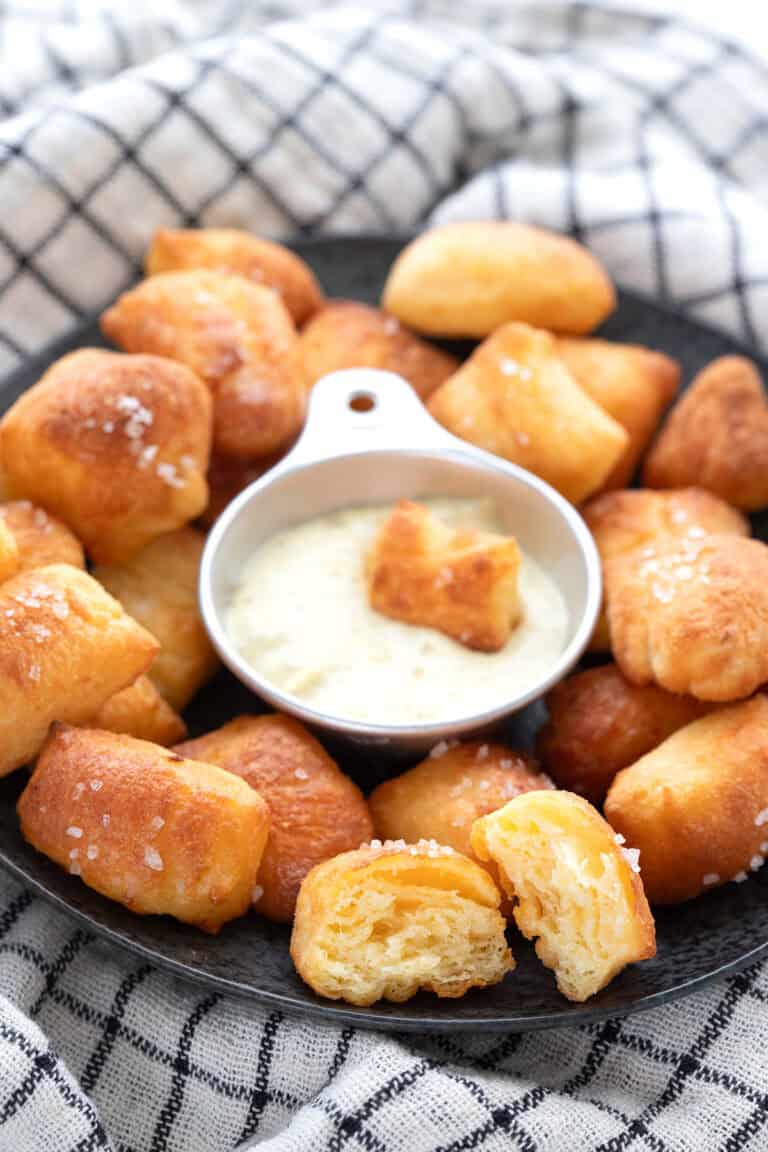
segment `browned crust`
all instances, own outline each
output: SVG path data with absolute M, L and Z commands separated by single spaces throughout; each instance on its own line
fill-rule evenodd
M 645 463 L 644 482 L 651 488 L 670 488 L 694 483 L 715 493 L 733 505 L 748 510 L 756 510 L 768 505 L 768 412 L 762 380 L 753 362 L 743 357 L 727 356 L 713 361 L 697 376 L 671 412 Z
M 257 881 L 264 891 L 257 903 L 258 911 L 272 920 L 291 921 L 302 879 L 317 863 L 357 846 L 372 835 L 373 828 L 367 805 L 358 787 L 342 773 L 324 749 L 299 722 L 282 715 L 263 716 L 241 716 L 213 732 L 176 747 L 180 754 L 213 763 L 245 779 L 265 799 L 270 811 L 270 834 Z

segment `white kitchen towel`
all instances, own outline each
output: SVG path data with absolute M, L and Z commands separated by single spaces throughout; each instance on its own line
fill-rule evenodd
M 519 218 L 576 234 L 600 256 L 619 283 L 667 301 L 765 352 L 768 338 L 768 71 L 746 50 L 673 18 L 602 9 L 599 4 L 458 0 L 394 0 L 358 7 L 250 0 L 156 3 L 146 0 L 13 0 L 0 8 L 0 339 L 0 374 L 107 302 L 138 272 L 143 250 L 155 227 L 181 224 L 240 225 L 268 234 L 415 229 L 430 220 L 499 215 Z M 220 1152 L 240 1146 L 279 1152 L 458 1152 L 471 1149 L 535 1152 L 690 1152 L 768 1148 L 768 979 L 762 965 L 723 980 L 698 995 L 642 1015 L 581 1028 L 511 1036 L 389 1037 L 310 1022 L 207 993 L 104 946 L 9 879 L 0 879 L 0 1152 Z

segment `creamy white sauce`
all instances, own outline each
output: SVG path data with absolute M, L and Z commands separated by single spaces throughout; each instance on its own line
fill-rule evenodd
M 393 506 L 349 508 L 291 526 L 262 542 L 244 567 L 226 617 L 226 629 L 244 659 L 269 683 L 314 708 L 343 719 L 382 724 L 409 724 L 454 719 L 499 706 L 544 674 L 564 648 L 567 634 L 567 608 L 557 584 L 539 565 L 523 553 L 518 582 L 524 615 L 504 648 L 494 654 L 474 651 L 433 630 L 391 620 L 370 608 L 363 572 L 364 559 L 376 533 Z M 433 513 L 452 526 L 505 533 L 489 500 L 424 500 Z

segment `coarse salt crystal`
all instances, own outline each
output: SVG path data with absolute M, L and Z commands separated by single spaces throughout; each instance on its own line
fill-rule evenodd
M 73 860 L 70 864 L 69 869 L 69 873 L 77 876 L 81 875 L 81 867 L 79 861 Z
M 626 844 L 626 838 L 620 833 L 616 833 L 614 838 L 616 843 L 620 846 Z
M 77 782 L 75 786 L 73 793 L 73 799 L 78 800 L 82 794 L 85 788 L 85 784 L 81 782 Z
M 714 873 L 708 873 L 703 876 L 702 881 L 703 886 L 709 886 L 717 884 L 720 882 L 720 877 L 718 873 L 712 872 Z
M 77 859 L 79 856 L 79 848 L 72 848 L 68 854 L 70 859 Z
M 301 780 L 305 780 L 309 778 L 309 774 L 305 770 L 301 768 L 297 768 L 294 773 L 295 778 Z
M 768 808 L 764 808 L 758 812 L 754 820 L 754 824 L 758 827 L 762 826 L 768 822 Z
M 481 782 L 480 780 L 479 788 L 482 790 L 487 790 L 490 785 L 490 784 L 488 780 L 482 780 Z
M 503 769 L 510 769 L 513 767 L 513 763 L 512 759 L 502 758 L 500 761 L 500 767 Z
M 764 841 L 759 845 L 759 849 L 762 854 L 768 854 L 768 841 Z
M 640 858 L 640 850 L 635 848 L 621 848 L 621 851 L 625 859 L 633 872 L 638 873 L 640 872 L 639 858 Z
M 253 889 L 251 895 L 252 903 L 257 904 L 264 894 L 264 890 L 262 886 L 256 885 Z
M 101 818 L 101 822 L 104 828 L 109 827 L 110 821 L 110 816 L 108 813 L 104 813 Z
M 103 786 L 103 782 L 100 780 L 92 780 L 89 785 L 92 792 L 98 792 Z
M 150 826 L 153 830 L 158 831 L 163 828 L 165 822 L 163 818 L 159 815 L 152 818 L 150 822 Z
M 155 848 L 151 846 L 146 846 L 144 854 L 144 863 L 151 869 L 155 871 L 163 871 L 163 863 L 162 858 Z
M 764 864 L 764 859 L 762 855 L 755 854 L 750 860 L 750 870 L 755 871 L 759 870 Z
M 746 871 L 739 871 L 733 878 L 733 882 L 737 883 L 741 883 L 747 880 L 748 877 Z
M 66 835 L 75 838 L 81 838 L 83 834 L 82 829 L 77 826 L 69 826 L 66 830 Z
M 486 759 L 489 753 L 489 748 L 487 744 L 482 744 L 478 749 L 476 754 L 478 759 Z
M 52 610 L 53 614 L 57 619 L 62 620 L 66 619 L 69 614 L 69 607 L 66 601 L 57 599 L 52 603 Z
M 179 476 L 175 466 L 167 462 L 161 462 L 156 467 L 156 473 L 161 480 L 167 485 L 174 488 L 184 488 L 186 482 Z
M 105 421 L 102 426 L 103 432 L 107 434 L 111 434 L 114 430 L 115 425 L 113 421 Z
M 145 468 L 153 461 L 157 454 L 158 450 L 158 445 L 153 444 L 145 447 L 140 453 L 138 460 L 138 464 L 141 469 Z
M 99 851 L 97 846 L 92 844 L 88 846 L 86 851 L 86 855 L 89 860 L 94 860 L 97 858 Z
M 432 748 L 429 754 L 430 758 L 439 758 L 446 754 L 455 743 L 450 741 L 442 740 Z

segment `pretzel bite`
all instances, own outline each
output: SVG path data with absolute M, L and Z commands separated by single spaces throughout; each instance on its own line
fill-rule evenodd
M 640 850 L 645 890 L 652 904 L 672 904 L 695 897 L 707 889 L 731 881 L 740 882 L 763 865 L 768 847 L 768 702 L 762 693 L 748 701 L 720 708 L 674 733 L 661 745 L 618 774 L 610 788 L 605 804 L 606 818 L 634 849 Z
M 38 850 L 95 890 L 140 914 L 167 914 L 215 935 L 224 923 L 247 912 L 268 832 L 268 812 L 262 798 L 242 780 L 214 766 L 185 759 L 151 743 L 118 734 L 55 725 L 17 806 L 23 835 Z
M 239 493 L 270 470 L 283 457 L 281 452 L 250 463 L 241 459 L 223 456 L 219 453 L 213 453 L 208 473 L 209 501 L 199 521 L 206 528 L 210 528 L 228 505 Z
M 166 359 L 149 356 L 124 356 L 99 349 L 79 349 L 56 362 L 37 385 L 23 394 L 3 418 L 0 429 L 4 466 L 13 496 L 27 498 L 63 520 L 83 543 L 96 562 L 117 562 L 126 559 L 159 534 L 173 530 L 200 513 L 208 500 L 205 473 L 208 463 L 211 428 L 211 403 L 205 387 L 191 371 Z
M 309 387 L 321 377 L 335 370 L 359 367 L 377 368 L 395 373 L 407 379 L 423 401 L 459 367 L 459 361 L 403 328 L 397 318 L 375 308 L 351 300 L 333 300 L 326 304 L 305 327 L 299 338 L 306 382 Z
M 715 360 L 701 371 L 670 413 L 646 460 L 643 475 L 645 484 L 653 488 L 668 488 L 694 483 L 715 493 L 728 503 L 747 510 L 757 510 L 768 505 L 768 407 L 761 378 L 752 360 L 737 356 L 727 356 Z
M 498 651 L 504 646 L 521 615 L 517 581 L 521 553 L 514 538 L 485 532 L 449 529 L 423 505 L 401 499 L 381 528 L 365 561 L 370 607 L 386 616 L 411 624 L 433 628 L 470 648 L 485 651 Z
M 207 270 L 159 273 L 121 296 L 115 305 L 103 314 L 101 321 L 103 333 L 128 352 L 150 352 L 186 364 L 208 385 L 213 394 L 214 446 L 225 454 L 248 459 L 257 458 L 287 447 L 300 431 L 304 420 L 306 399 L 298 342 L 293 322 L 279 297 L 271 290 L 238 276 Z
M 122 566 L 97 566 L 93 575 L 123 606 L 129 613 L 155 636 L 161 647 L 148 675 L 162 696 L 176 711 L 182 711 L 199 689 L 212 675 L 219 665 L 199 614 L 197 591 L 200 561 L 205 538 L 195 529 L 187 527 L 158 538 Z
M 324 749 L 297 720 L 278 714 L 262 716 L 241 716 L 213 732 L 176 747 L 179 754 L 210 762 L 245 779 L 264 798 L 270 811 L 270 831 L 253 900 L 259 912 L 273 921 L 291 921 L 302 880 L 316 864 L 358 845 L 371 837 L 373 828 L 366 801 L 354 783 L 342 773 Z
M 110 697 L 133 682 L 149 666 L 158 649 L 157 642 L 86 573 L 69 565 L 53 565 L 21 573 L 0 586 L 0 776 L 28 762 L 39 750 L 54 719 L 76 724 L 87 722 Z
M 582 515 L 594 538 L 602 562 L 604 585 L 604 607 L 609 602 L 614 581 L 613 570 L 617 561 L 653 548 L 661 539 L 695 540 L 712 533 L 747 536 L 751 533 L 749 523 L 743 515 L 718 498 L 700 489 L 690 488 L 663 493 L 646 490 L 618 490 L 598 496 L 582 509 Z M 604 610 L 590 644 L 592 650 L 606 650 L 611 647 L 607 619 Z
M 580 388 L 556 353 L 555 341 L 549 334 L 520 324 L 507 324 L 487 339 L 452 377 L 432 394 L 427 406 L 433 416 L 452 433 L 541 476 L 573 503 L 579 503 L 602 485 L 626 450 L 629 442 L 627 432 Z
M 504 936 L 505 922 L 499 911 L 500 894 L 490 875 L 475 862 L 429 840 L 408 846 L 404 841 L 375 841 L 316 866 L 305 878 L 299 893 L 290 950 L 298 974 L 319 995 L 365 1007 L 381 999 L 402 1003 L 420 990 L 432 991 L 439 997 L 459 997 L 471 988 L 496 984 L 515 966 Z
M 415 330 L 434 335 L 483 338 L 508 321 L 519 321 L 558 332 L 579 335 L 590 332 L 616 308 L 615 291 L 603 267 L 586 249 L 568 237 L 513 221 L 468 221 L 437 226 L 419 236 L 402 251 L 391 268 L 382 297 L 383 307 Z
M 768 679 L 768 547 L 759 541 L 713 534 L 702 539 L 662 542 L 646 558 L 623 560 L 615 571 L 607 608 L 611 641 L 616 661 L 624 675 L 635 684 L 656 683 L 671 692 L 686 693 L 705 701 L 726 702 L 749 696 Z
M 558 786 L 584 796 L 594 804 L 601 804 L 615 774 L 653 749 L 675 731 L 703 715 L 709 706 L 688 696 L 673 695 L 651 684 L 642 687 L 629 683 L 613 663 L 578 673 L 559 683 L 545 698 L 550 719 L 538 735 L 537 752 Z
M 423 839 L 432 839 L 468 856 L 473 856 L 470 840 L 471 827 L 474 820 L 501 807 L 520 792 L 553 787 L 552 780 L 537 770 L 531 760 L 500 744 L 472 741 L 451 746 L 438 744 L 429 757 L 401 775 L 383 782 L 369 796 L 369 805 L 377 836 L 414 842 Z
M 187 731 L 186 725 L 182 719 L 159 693 L 148 676 L 142 675 L 131 685 L 111 697 L 88 722 L 85 726 L 130 736 L 164 746 L 169 746 L 185 738 Z
M 620 847 L 613 829 L 585 799 L 566 791 L 538 791 L 522 794 L 497 811 L 474 822 L 471 845 L 480 859 L 493 862 L 510 897 L 515 897 L 514 919 L 526 939 L 536 939 L 535 951 L 546 967 L 554 971 L 558 988 L 570 1001 L 583 1002 L 608 984 L 627 965 L 656 955 L 655 927 L 640 877 L 637 853 Z
M 7 524 L 0 517 L 0 583 L 15 575 L 21 567 L 20 553 L 15 536 Z
M 560 338 L 556 343 L 557 353 L 581 388 L 626 430 L 629 440 L 625 451 L 602 485 L 606 489 L 623 488 L 629 483 L 646 448 L 658 425 L 664 411 L 672 401 L 678 389 L 680 374 L 679 363 L 665 355 L 640 346 L 597 340 Z
M 296 325 L 302 325 L 322 304 L 323 296 L 321 288 L 308 264 L 283 245 L 267 241 L 242 230 L 208 228 L 196 230 L 157 230 L 146 257 L 146 275 L 151 276 L 160 273 L 204 268 L 226 273 L 235 273 L 271 289 L 279 295 Z
M 23 500 L 0 504 L 0 523 L 13 534 L 18 550 L 20 570 L 29 569 L 56 563 L 65 563 L 78 568 L 85 568 L 85 558 L 82 546 L 77 538 L 64 523 L 28 501 Z

